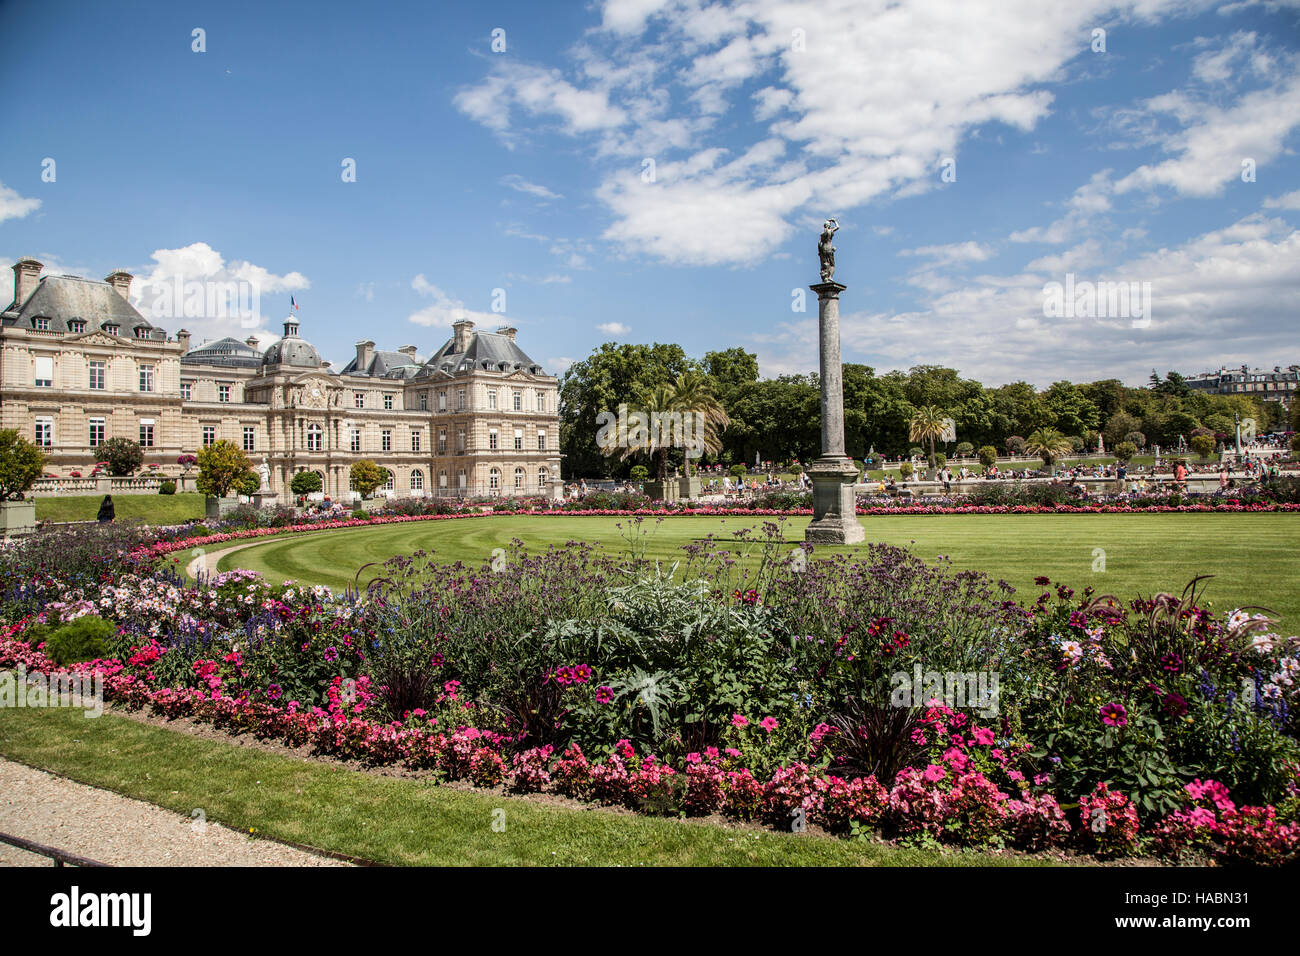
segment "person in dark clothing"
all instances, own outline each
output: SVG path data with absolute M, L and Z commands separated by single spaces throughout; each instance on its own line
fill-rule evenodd
M 114 521 L 115 517 L 115 509 L 114 504 L 110 495 L 105 495 L 98 512 L 97 519 L 98 523 L 110 523 Z

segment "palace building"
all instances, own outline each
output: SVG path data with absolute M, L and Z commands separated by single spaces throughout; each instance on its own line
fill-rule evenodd
M 294 317 L 285 321 L 283 338 L 261 351 L 256 339 L 224 338 L 191 347 L 189 331 L 178 330 L 173 338 L 146 319 L 128 300 L 132 275 L 116 270 L 101 282 L 73 276 L 41 275 L 42 263 L 27 257 L 14 264 L 14 300 L 0 316 L 0 427 L 16 429 L 48 454 L 47 473 L 65 477 L 88 475 L 97 462 L 96 447 L 112 437 L 128 437 L 143 446 L 146 473 L 179 476 L 177 458 L 224 438 L 245 449 L 256 470 L 269 471 L 270 492 L 290 501 L 289 483 L 297 472 L 314 471 L 322 477 L 323 493 L 338 501 L 350 499 L 349 473 L 352 463 L 368 458 L 390 471 L 389 496 L 488 496 L 549 493 L 560 478 L 558 382 L 518 346 L 514 327 L 479 332 L 469 320 L 455 323 L 451 337 L 425 359 L 412 344 L 388 352 L 368 340 L 357 343 L 355 357 L 336 371 L 304 337 Z

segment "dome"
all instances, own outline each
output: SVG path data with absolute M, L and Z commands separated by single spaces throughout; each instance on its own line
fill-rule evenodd
M 262 358 L 262 365 L 275 365 L 279 364 L 304 368 L 320 368 L 323 364 L 321 357 L 313 345 L 298 335 L 298 323 L 290 318 L 284 324 L 284 337 L 278 342 L 268 348 Z

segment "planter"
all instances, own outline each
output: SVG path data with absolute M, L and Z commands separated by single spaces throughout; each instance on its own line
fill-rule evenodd
M 0 538 L 7 539 L 31 533 L 36 529 L 35 508 L 34 500 L 15 500 L 0 502 Z
M 678 479 L 678 492 L 680 500 L 687 500 L 697 498 L 701 490 L 701 479 L 695 475 L 690 477 L 682 477 Z
M 644 487 L 644 492 L 651 500 L 662 501 L 678 501 L 679 483 L 676 479 L 663 482 L 645 482 Z
M 358 507 L 367 512 L 375 511 L 385 506 L 388 502 L 387 498 L 381 497 L 363 498 L 354 503 L 354 507 Z
M 205 519 L 219 520 L 237 509 L 240 504 L 238 497 L 232 497 L 218 498 L 210 495 L 205 498 Z

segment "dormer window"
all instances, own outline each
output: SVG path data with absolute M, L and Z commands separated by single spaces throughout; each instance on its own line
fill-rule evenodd
M 34 318 L 33 324 L 34 329 L 38 331 L 50 331 L 50 321 L 49 317 L 39 316 Z
M 108 323 L 103 326 L 103 329 L 107 334 L 115 336 L 119 334 L 120 326 L 114 323 Z
M 73 319 L 68 322 L 69 331 L 72 333 L 84 333 L 86 329 L 86 321 L 82 319 Z

